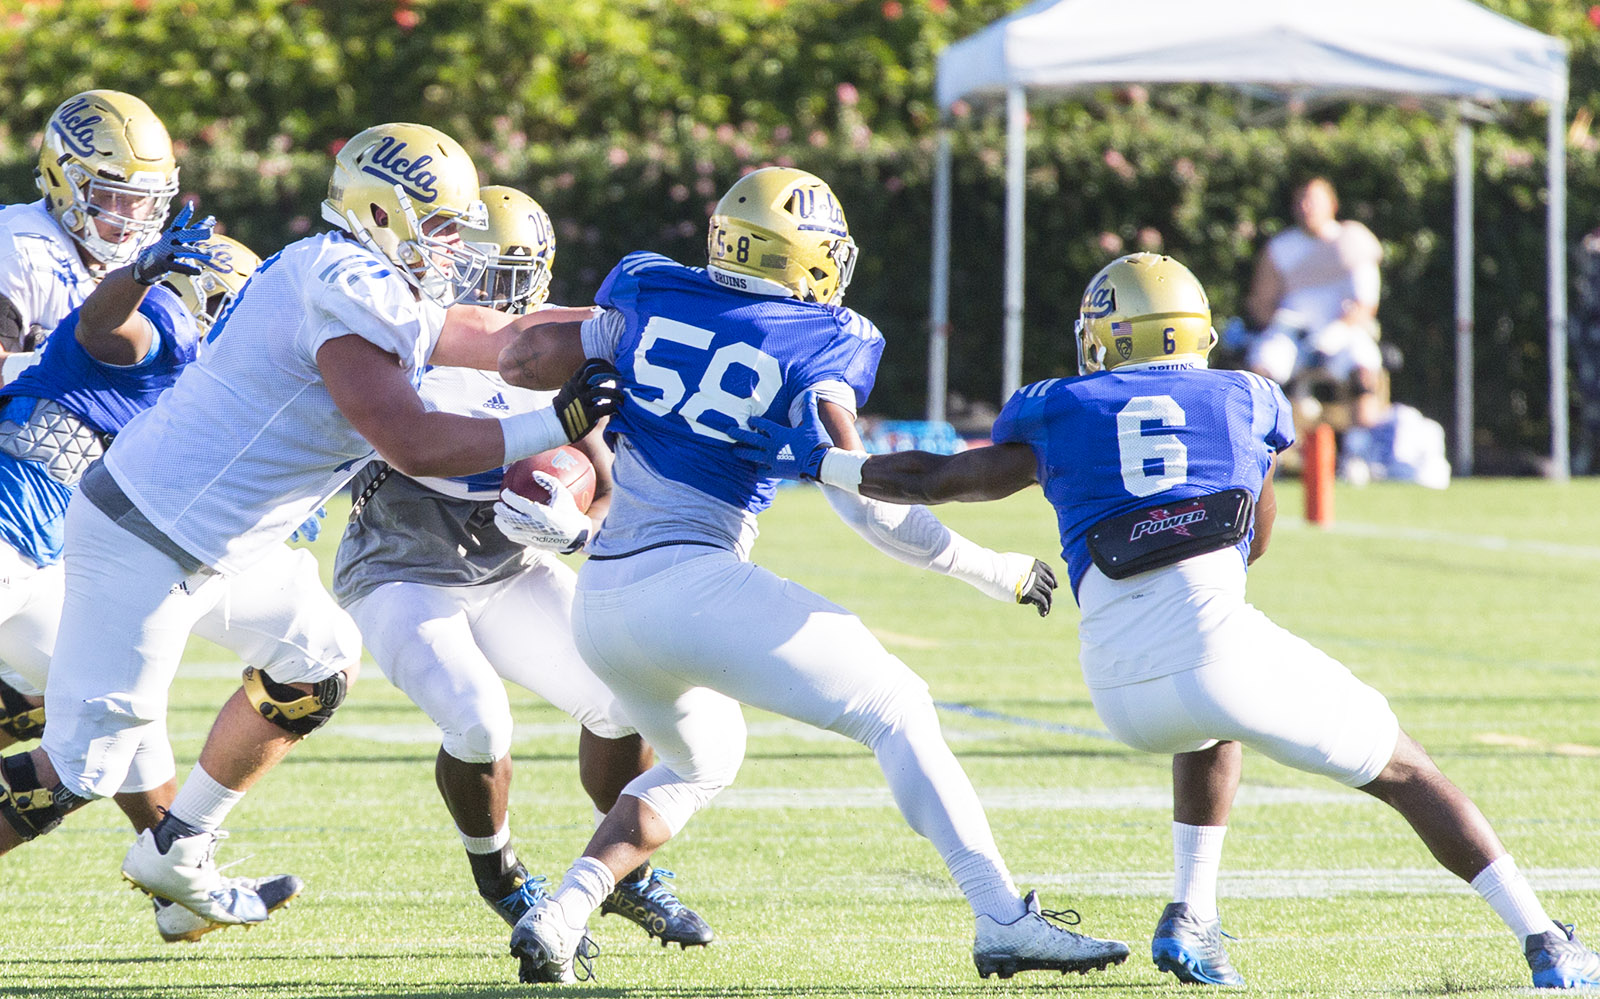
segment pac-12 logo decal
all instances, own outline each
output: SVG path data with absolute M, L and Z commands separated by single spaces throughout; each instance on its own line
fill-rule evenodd
M 389 136 L 382 137 L 368 164 L 361 166 L 362 171 L 391 183 L 399 184 L 408 195 L 417 200 L 431 204 L 437 197 L 437 174 L 427 168 L 434 160 L 428 153 L 411 159 L 405 156 L 408 147 L 407 143 Z
M 1085 294 L 1082 310 L 1084 317 L 1092 319 L 1104 318 L 1116 309 L 1115 290 L 1110 285 L 1107 277 L 1101 276 Z
M 93 145 L 93 126 L 104 120 L 100 114 L 85 115 L 92 108 L 88 99 L 80 97 L 70 102 L 61 109 L 52 125 L 68 150 L 80 156 L 89 156 L 95 152 Z
M 1133 341 L 1131 336 L 1119 336 L 1115 338 L 1115 346 L 1121 359 L 1125 361 L 1130 358 L 1133 350 Z

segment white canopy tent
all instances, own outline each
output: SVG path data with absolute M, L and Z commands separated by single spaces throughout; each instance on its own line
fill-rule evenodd
M 1566 45 L 1466 0 L 1068 0 L 1041 0 L 946 48 L 939 58 L 936 91 L 947 125 L 940 130 L 934 186 L 934 234 L 929 363 L 929 419 L 943 419 L 946 399 L 950 244 L 950 108 L 959 100 L 1005 100 L 1007 119 L 1007 192 L 1003 395 L 1008 398 L 1021 384 L 1025 127 L 1027 94 L 1062 95 L 1110 84 L 1201 82 L 1230 84 L 1289 97 L 1378 98 L 1405 95 L 1474 101 L 1548 101 L 1548 310 L 1552 475 L 1568 477 L 1565 123 L 1568 86 Z M 1472 468 L 1473 250 L 1471 132 L 1464 115 L 1456 139 L 1456 472 L 1467 475 Z

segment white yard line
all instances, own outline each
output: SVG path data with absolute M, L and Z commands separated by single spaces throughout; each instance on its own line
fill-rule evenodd
M 1588 561 L 1600 561 L 1600 546 L 1567 544 L 1530 539 L 1517 539 L 1494 535 L 1479 535 L 1421 528 L 1338 520 L 1329 528 L 1314 528 L 1301 518 L 1280 516 L 1275 525 L 1277 529 L 1304 530 L 1323 530 L 1335 535 L 1405 541 L 1417 543 L 1439 544 L 1490 551 L 1553 556 Z
M 986 810 L 1029 810 L 1062 811 L 1106 810 L 1118 811 L 1135 810 L 1170 811 L 1172 804 L 1170 787 L 1155 785 L 1107 788 L 979 788 L 979 796 Z M 717 795 L 712 807 L 752 810 L 778 809 L 893 808 L 895 804 L 887 786 L 743 787 L 736 784 Z M 1236 801 L 1241 806 L 1284 805 L 1375 805 L 1376 799 L 1335 785 L 1323 788 L 1278 787 L 1248 784 L 1241 786 Z

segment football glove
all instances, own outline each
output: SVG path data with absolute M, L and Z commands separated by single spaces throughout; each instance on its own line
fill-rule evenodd
M 1034 559 L 1030 569 L 1016 584 L 1016 602 L 1023 605 L 1032 605 L 1037 609 L 1040 617 L 1047 616 L 1051 608 L 1053 593 L 1057 585 L 1057 581 L 1050 566 L 1042 560 Z
M 320 519 L 326 517 L 326 507 L 319 507 L 313 516 L 307 518 L 290 536 L 291 541 L 303 540 L 307 542 L 315 542 L 320 534 Z
M 813 480 L 819 479 L 822 460 L 833 443 L 826 427 L 822 424 L 818 410 L 818 394 L 808 390 L 801 398 L 803 410 L 800 426 L 792 427 L 760 417 L 751 417 L 749 429 L 734 427 L 726 431 L 736 441 L 733 449 L 735 457 L 758 465 L 766 472 L 781 478 Z
M 569 378 L 556 395 L 553 406 L 569 441 L 577 441 L 589 432 L 596 424 L 616 410 L 623 398 L 620 372 L 608 361 L 591 357 Z
M 165 275 L 173 272 L 190 275 L 199 274 L 212 258 L 212 252 L 197 245 L 211 239 L 216 222 L 215 217 L 209 216 L 192 226 L 188 224 L 193 212 L 192 204 L 185 204 L 156 241 L 139 252 L 131 265 L 131 276 L 136 283 L 145 286 L 153 285 Z
M 581 549 L 589 538 L 591 523 L 587 515 L 579 511 L 569 489 L 553 476 L 541 471 L 532 471 L 531 478 L 551 496 L 547 502 L 537 502 L 508 489 L 502 490 L 500 499 L 494 507 L 496 525 L 507 538 L 525 546 L 569 555 Z

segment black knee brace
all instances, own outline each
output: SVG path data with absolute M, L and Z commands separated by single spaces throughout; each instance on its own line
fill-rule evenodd
M 263 671 L 248 666 L 243 673 L 243 687 L 251 703 L 261 716 L 293 735 L 304 736 L 325 724 L 345 698 L 348 689 L 346 674 L 342 671 L 313 685 L 312 692 L 308 694 L 292 686 L 274 681 Z
M 29 703 L 22 693 L 0 680 L 0 731 L 8 734 L 18 741 L 26 741 L 42 737 L 45 721 L 45 710 L 43 706 L 35 706 Z
M 88 800 L 68 790 L 60 782 L 52 789 L 42 788 L 32 758 L 25 752 L 0 760 L 0 814 L 26 842 L 55 829 L 67 814 Z

